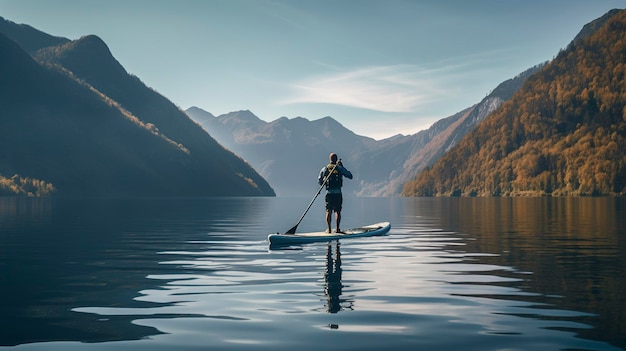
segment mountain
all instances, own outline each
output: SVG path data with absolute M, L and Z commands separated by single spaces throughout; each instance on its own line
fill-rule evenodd
M 205 129 L 222 144 L 248 161 L 271 183 L 279 196 L 311 196 L 318 189 L 317 176 L 321 168 L 328 163 L 328 157 L 331 152 L 337 153 L 342 159 L 347 168 L 356 174 L 367 173 L 365 170 L 361 170 L 354 158 L 360 149 L 367 148 L 374 143 L 373 139 L 356 135 L 332 118 L 328 117 L 313 121 L 300 117 L 290 119 L 283 117 L 271 122 L 265 122 L 249 111 L 241 111 L 233 112 L 216 117 L 198 107 L 192 107 L 186 110 L 187 114 Z M 347 193 L 354 193 L 359 185 L 346 181 L 343 186 Z
M 352 141 L 355 147 L 342 144 L 340 153 L 348 167 L 355 175 L 353 182 L 347 182 L 350 193 L 361 196 L 391 196 L 400 195 L 405 183 L 413 179 L 418 173 L 431 166 L 445 154 L 452 149 L 471 131 L 483 122 L 487 116 L 496 111 L 520 89 L 528 79 L 545 67 L 547 63 L 541 63 L 500 84 L 480 102 L 449 117 L 440 120 L 427 129 L 412 135 L 399 135 L 378 141 L 359 136 Z M 309 191 L 308 184 L 288 179 L 287 174 L 295 174 L 297 178 L 308 177 L 312 169 L 300 172 L 283 166 L 279 172 L 275 171 L 276 163 L 297 165 L 299 170 L 307 166 L 303 160 L 319 159 L 322 153 L 310 154 L 314 149 L 301 148 L 297 139 L 292 140 L 289 149 L 299 151 L 292 159 L 285 159 L 290 154 L 282 155 L 281 152 L 285 146 L 283 142 L 274 143 L 274 133 L 267 133 L 268 124 L 255 116 L 249 111 L 241 111 L 218 117 L 196 107 L 191 107 L 186 112 L 221 143 L 246 159 L 258 169 L 261 174 L 267 178 L 280 194 L 302 194 L 302 187 Z M 612 10 L 605 15 L 585 26 L 572 42 L 571 46 L 596 32 L 601 25 L 620 11 Z M 309 133 L 316 134 L 320 132 L 309 128 Z M 330 149 L 321 147 L 326 153 Z M 315 128 L 312 122 L 308 127 Z M 330 144 L 328 140 L 321 145 Z M 350 132 L 344 129 L 343 134 Z
M 39 183 L 43 189 L 53 188 L 61 195 L 112 196 L 243 196 L 274 195 L 273 189 L 249 164 L 219 144 L 171 102 L 128 73 L 112 55 L 104 42 L 96 36 L 87 36 L 75 41 L 61 40 L 58 46 L 50 46 L 56 39 L 43 34 L 34 35 L 32 27 L 13 25 L 2 19 L 0 28 L 10 27 L 12 40 L 0 33 L 0 127 L 0 192 L 4 193 L 20 184 Z M 31 55 L 22 48 L 31 48 Z M 33 35 L 40 39 L 31 42 Z
M 464 138 L 459 144 L 433 165 L 403 187 L 403 196 L 476 195 L 626 195 L 626 87 L 624 83 L 626 75 L 626 41 L 620 39 L 626 37 L 626 10 L 609 12 L 608 17 L 584 29 L 581 35 L 540 71 L 533 75 L 517 93 Z
M 525 80 L 540 69 L 544 65 L 537 65 L 500 84 L 487 96 L 479 103 L 444 119 L 439 120 L 428 129 L 409 136 L 399 136 L 379 142 L 370 150 L 365 150 L 362 159 L 370 163 L 372 168 L 378 165 L 385 165 L 387 169 L 394 170 L 380 177 L 372 179 L 364 184 L 359 194 L 370 196 L 393 196 L 399 194 L 405 182 L 411 179 L 422 170 L 432 164 L 456 144 L 470 131 L 506 101 L 521 87 Z
M 315 176 L 317 168 L 321 168 L 320 162 L 326 162 L 329 152 L 337 152 L 343 159 L 344 163 L 355 175 L 353 182 L 345 182 L 345 189 L 357 196 L 393 196 L 399 194 L 403 185 L 420 171 L 434 162 L 488 115 L 514 94 L 522 85 L 524 81 L 543 66 L 538 65 L 502 83 L 479 103 L 456 114 L 437 122 L 427 130 L 409 136 L 399 135 L 379 141 L 354 134 L 330 117 L 311 122 L 301 117 L 290 120 L 284 117 L 269 123 L 262 120 L 249 111 L 239 111 L 217 117 L 197 107 L 186 109 L 187 114 L 223 145 L 248 161 L 270 182 L 279 195 L 305 195 L 311 193 L 311 178 Z

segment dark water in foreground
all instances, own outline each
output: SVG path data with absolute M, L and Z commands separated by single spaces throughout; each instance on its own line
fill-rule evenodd
M 344 228 L 390 220 L 393 228 L 388 236 L 305 245 L 283 250 L 269 250 L 265 239 L 269 232 L 283 232 L 294 225 L 310 199 L 271 198 L 108 200 L 79 200 L 0 198 L 0 349 L 31 350 L 357 350 L 626 350 L 626 199 L 600 198 L 548 199 L 440 199 L 364 198 L 345 199 Z M 321 201 L 317 202 L 297 230 L 319 230 L 323 224 Z

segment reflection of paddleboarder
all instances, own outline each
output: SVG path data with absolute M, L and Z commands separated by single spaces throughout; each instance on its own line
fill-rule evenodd
M 332 244 L 329 242 L 327 246 L 327 260 L 325 276 L 325 293 L 327 297 L 327 312 L 332 313 L 336 313 L 343 309 L 341 303 L 349 300 L 341 299 L 343 285 L 342 282 L 341 256 L 340 251 L 340 246 L 339 242 L 336 242 L 336 254 L 333 258 L 333 253 Z

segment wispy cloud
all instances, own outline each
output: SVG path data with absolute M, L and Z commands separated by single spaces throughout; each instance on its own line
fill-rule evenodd
M 408 64 L 370 66 L 351 69 L 343 69 L 318 61 L 314 62 L 327 73 L 315 75 L 289 85 L 292 94 L 278 103 L 281 105 L 310 103 L 331 104 L 383 112 L 411 113 L 448 100 L 463 95 L 473 95 L 474 92 L 461 91 L 469 86 L 478 87 L 494 64 L 498 63 L 513 54 L 512 49 L 497 49 L 459 56 L 451 56 L 426 65 Z M 478 93 L 479 96 L 489 91 L 485 90 Z
M 375 66 L 337 72 L 321 76 L 316 76 L 296 83 L 292 85 L 293 96 L 280 102 L 282 104 L 318 103 L 333 104 L 384 112 L 415 112 L 420 106 L 450 96 L 450 90 L 446 86 L 446 75 L 453 74 L 461 68 L 457 66 L 442 67 L 431 69 L 426 69 L 413 65 L 396 65 L 392 66 Z

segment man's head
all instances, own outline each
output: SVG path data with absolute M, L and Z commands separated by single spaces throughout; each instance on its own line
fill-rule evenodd
M 338 158 L 336 154 L 335 153 L 331 153 L 329 157 L 331 163 L 334 164 L 337 162 Z

